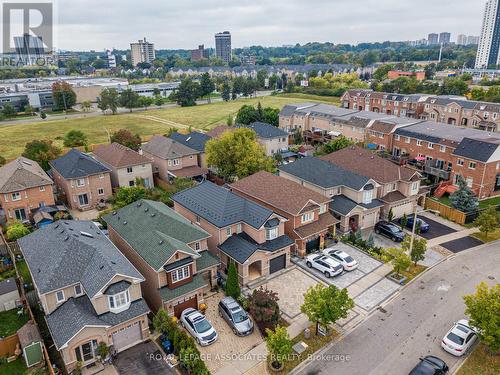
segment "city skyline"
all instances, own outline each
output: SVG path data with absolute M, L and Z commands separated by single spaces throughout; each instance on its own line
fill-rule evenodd
M 276 46 L 312 42 L 331 42 L 337 44 L 356 44 L 364 42 L 372 42 L 416 40 L 427 37 L 427 33 L 448 31 L 452 34 L 451 40 L 456 41 L 458 34 L 479 35 L 482 21 L 483 2 L 472 2 L 465 0 L 435 2 L 424 0 L 419 3 L 419 21 L 415 22 L 414 5 L 396 0 L 360 0 L 355 10 L 347 1 L 334 1 L 314 0 L 306 3 L 298 0 L 267 2 L 258 0 L 250 6 L 229 0 L 196 2 L 188 0 L 178 4 L 164 4 L 145 0 L 140 8 L 126 5 L 127 1 L 109 0 L 108 7 L 114 11 L 113 18 L 102 12 L 102 3 L 95 0 L 85 1 L 75 0 L 58 9 L 58 22 L 56 26 L 56 48 L 64 50 L 101 50 L 109 48 L 129 49 L 129 43 L 145 36 L 154 44 L 156 49 L 192 49 L 202 43 L 208 48 L 215 48 L 213 34 L 228 29 L 232 35 L 233 49 L 255 45 Z M 312 19 L 305 16 L 309 12 L 313 14 Z M 77 39 L 73 35 L 86 35 Z M 146 13 L 145 9 L 156 9 Z

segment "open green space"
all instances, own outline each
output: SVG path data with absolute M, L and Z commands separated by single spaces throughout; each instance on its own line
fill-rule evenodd
M 472 234 L 471 236 L 476 238 L 480 240 L 485 243 L 490 242 L 492 242 L 500 239 L 500 229 L 496 229 L 498 230 L 496 230 L 492 232 L 489 232 L 486 236 L 485 233 L 477 232 Z
M 461 368 L 458 370 L 457 375 L 493 375 L 497 374 L 500 367 L 500 357 L 497 353 L 497 355 L 489 353 L 487 349 L 483 344 L 479 344 L 465 361 Z

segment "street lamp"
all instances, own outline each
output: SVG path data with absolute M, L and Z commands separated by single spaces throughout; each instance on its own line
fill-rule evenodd
M 413 222 L 411 235 L 410 239 L 410 243 L 409 250 L 410 254 L 411 254 L 413 247 L 415 235 L 417 219 L 417 209 L 418 205 L 415 205 L 415 208 L 413 214 Z M 425 210 L 418 211 L 418 213 L 427 212 L 435 212 L 434 210 L 430 209 L 423 209 Z

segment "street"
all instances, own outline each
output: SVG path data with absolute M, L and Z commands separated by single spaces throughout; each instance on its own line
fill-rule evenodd
M 385 307 L 385 311 L 379 310 L 326 352 L 325 357 L 313 361 L 298 373 L 305 375 L 327 374 L 358 375 L 407 375 L 422 355 L 436 355 L 445 361 L 452 370 L 461 359 L 446 353 L 440 346 L 440 341 L 455 321 L 464 317 L 465 306 L 461 296 L 473 293 L 476 285 L 483 281 L 493 286 L 500 278 L 500 246 L 497 242 L 472 250 L 468 250 L 436 266 L 406 288 L 390 303 Z M 346 361 L 334 361 L 335 355 L 348 356 Z

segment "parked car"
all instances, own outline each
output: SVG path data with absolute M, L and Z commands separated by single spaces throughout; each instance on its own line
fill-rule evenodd
M 355 270 L 358 266 L 358 262 L 351 256 L 345 252 L 341 250 L 337 250 L 330 248 L 328 248 L 323 250 L 323 254 L 331 257 L 342 265 L 345 271 L 351 271 Z
M 306 257 L 306 263 L 307 267 L 316 269 L 320 271 L 328 278 L 339 275 L 343 272 L 343 266 L 338 262 L 329 256 L 316 254 L 312 254 Z
M 416 225 L 420 225 L 420 232 L 423 233 L 428 232 L 430 228 L 430 225 L 422 219 L 417 217 Z M 413 229 L 414 215 L 407 217 L 407 220 L 406 227 L 411 230 Z M 400 218 L 399 221 L 400 224 L 402 224 L 402 218 Z
M 218 338 L 217 332 L 203 314 L 197 310 L 193 308 L 186 308 L 181 314 L 180 322 L 183 327 L 195 338 L 199 345 L 204 346 L 210 345 L 215 342 Z
M 447 333 L 443 339 L 441 343 L 442 348 L 449 353 L 456 356 L 460 356 L 464 355 L 477 339 L 477 334 L 475 330 L 470 326 L 468 320 L 460 320 L 453 325 L 453 326 Z
M 446 363 L 438 357 L 432 356 L 427 356 L 423 358 L 420 358 L 420 362 L 412 369 L 409 375 L 443 375 L 448 373 L 448 367 Z
M 404 233 L 397 225 L 386 221 L 379 221 L 375 226 L 375 233 L 383 235 L 391 239 L 392 241 L 397 242 L 402 242 L 404 239 L 405 234 Z
M 253 332 L 254 328 L 253 322 L 247 313 L 235 299 L 231 297 L 225 297 L 220 301 L 218 306 L 219 314 L 229 325 L 232 329 L 233 333 L 239 336 L 245 336 L 249 335 Z

